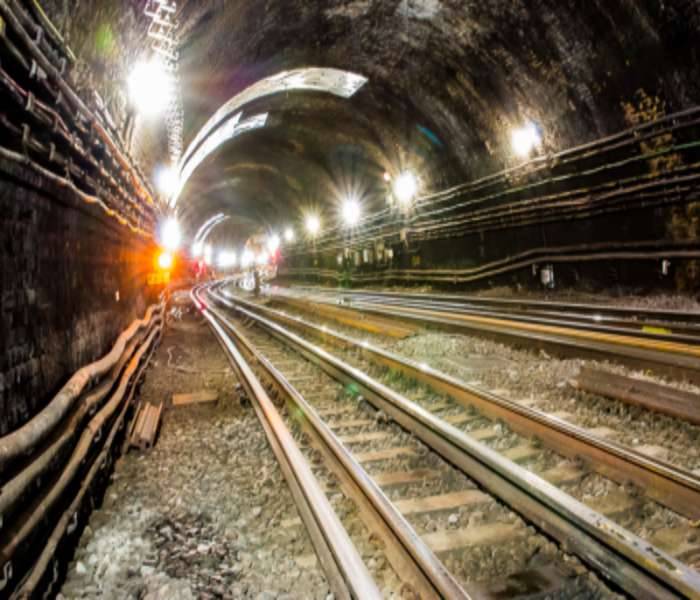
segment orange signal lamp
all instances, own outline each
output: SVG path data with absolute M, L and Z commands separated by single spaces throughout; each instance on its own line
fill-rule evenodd
M 159 255 L 158 260 L 158 265 L 161 270 L 168 271 L 173 268 L 174 260 L 173 256 L 170 252 L 164 251 Z

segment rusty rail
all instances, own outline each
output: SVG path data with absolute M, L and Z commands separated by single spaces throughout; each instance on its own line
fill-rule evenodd
M 690 392 L 680 390 L 648 381 L 616 374 L 584 366 L 572 384 L 578 389 L 595 394 L 612 398 L 657 412 L 679 418 L 692 423 L 700 425 L 700 395 Z

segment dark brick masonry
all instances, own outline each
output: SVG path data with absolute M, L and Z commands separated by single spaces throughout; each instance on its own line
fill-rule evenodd
M 60 189 L 15 165 L 0 161 L 0 286 L 2 290 L 0 313 L 0 337 L 3 347 L 0 357 L 0 436 L 25 422 L 43 406 L 74 371 L 104 354 L 118 335 L 134 318 L 143 316 L 147 303 L 143 290 L 152 249 L 147 241 L 138 237 L 108 217 L 97 207 L 88 206 L 68 189 Z

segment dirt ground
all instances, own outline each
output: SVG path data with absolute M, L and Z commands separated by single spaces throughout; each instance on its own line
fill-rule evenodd
M 189 312 L 172 321 L 147 373 L 140 399 L 154 403 L 167 401 L 158 442 L 152 450 L 143 452 L 133 450 L 119 460 L 102 506 L 94 512 L 84 532 L 59 598 L 176 600 L 219 598 L 326 598 L 330 591 L 298 516 L 282 474 L 251 406 L 239 400 L 234 376 L 220 346 L 201 317 Z M 171 405 L 172 394 L 212 390 L 218 393 L 217 404 L 177 407 Z

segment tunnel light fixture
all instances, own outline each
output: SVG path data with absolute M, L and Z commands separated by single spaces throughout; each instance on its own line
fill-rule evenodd
M 245 269 L 249 268 L 255 261 L 255 257 L 253 253 L 249 249 L 245 249 L 242 254 L 241 259 L 241 268 Z
M 279 235 L 273 233 L 268 237 L 267 242 L 267 246 L 269 253 L 273 254 L 279 249 L 281 241 Z
M 343 220 L 346 226 L 353 227 L 358 224 L 361 216 L 361 208 L 360 203 L 356 198 L 350 197 L 344 200 L 341 211 Z
M 174 258 L 172 254 L 167 251 L 163 251 L 165 252 L 161 252 L 158 258 L 158 265 L 161 270 L 168 271 L 172 269 L 174 262 Z
M 293 228 L 291 227 L 287 227 L 284 232 L 284 238 L 285 242 L 290 243 L 294 242 L 295 238 L 295 233 Z
M 418 181 L 414 173 L 410 171 L 403 171 L 395 180 L 393 186 L 394 194 L 399 204 L 405 207 L 413 201 L 418 191 Z
M 155 178 L 156 187 L 161 194 L 167 198 L 169 198 L 177 191 L 178 185 L 178 175 L 175 167 L 163 165 L 156 169 Z
M 321 226 L 321 222 L 319 216 L 314 214 L 311 214 L 306 217 L 305 221 L 305 225 L 307 233 L 312 237 L 316 237 L 320 231 Z
M 222 269 L 226 269 L 231 268 L 236 266 L 237 262 L 237 256 L 235 252 L 228 249 L 219 251 L 217 258 L 217 266 Z
M 173 217 L 169 217 L 163 223 L 160 230 L 160 242 L 163 247 L 168 250 L 173 251 L 177 250 L 179 247 L 181 242 L 182 236 L 178 221 Z
M 511 143 L 513 151 L 517 156 L 524 158 L 528 157 L 533 151 L 541 145 L 542 139 L 539 129 L 535 123 L 529 122 L 524 126 L 513 131 L 511 137 Z
M 165 112 L 173 96 L 174 90 L 173 78 L 166 65 L 157 56 L 146 60 L 139 61 L 134 67 L 128 79 L 128 91 L 132 103 L 138 112 L 147 117 L 152 117 Z
M 203 252 L 203 257 L 205 264 L 209 266 L 212 264 L 213 258 L 213 249 L 211 245 L 207 243 L 204 247 Z

